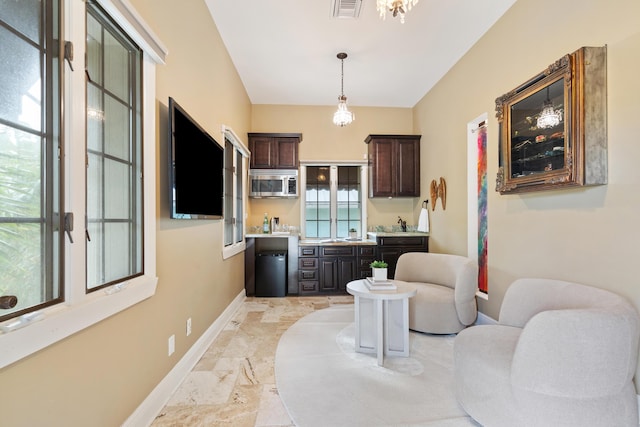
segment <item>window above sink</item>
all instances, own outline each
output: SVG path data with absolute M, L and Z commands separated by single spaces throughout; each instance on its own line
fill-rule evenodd
M 367 194 L 366 167 L 362 164 L 353 163 L 351 164 L 307 164 L 301 166 L 301 233 L 303 238 L 337 242 L 358 241 L 366 236 L 366 200 L 363 195 Z M 356 229 L 356 238 L 350 235 L 350 229 Z

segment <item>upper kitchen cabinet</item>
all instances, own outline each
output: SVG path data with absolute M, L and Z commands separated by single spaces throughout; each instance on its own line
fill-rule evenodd
M 368 147 L 369 183 L 369 197 L 420 197 L 420 141 L 421 135 L 370 135 L 364 140 Z
M 248 137 L 251 154 L 250 167 L 258 169 L 298 169 L 299 165 L 298 146 L 302 139 L 302 134 L 296 133 L 249 133 Z

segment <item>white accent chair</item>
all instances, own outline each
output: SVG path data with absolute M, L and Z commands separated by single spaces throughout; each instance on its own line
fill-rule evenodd
M 469 415 L 482 425 L 488 427 L 572 426 L 579 427 L 638 426 L 638 408 L 635 388 L 632 380 L 637 367 L 640 323 L 637 312 L 627 300 L 611 292 L 581 284 L 547 279 L 518 279 L 508 288 L 501 307 L 498 324 L 473 326 L 457 335 L 454 344 L 454 371 L 456 392 L 459 403 Z
M 477 263 L 472 259 L 458 255 L 415 252 L 402 254 L 397 261 L 394 279 L 407 282 L 411 288 L 416 289 L 417 295 L 409 300 L 409 329 L 417 331 L 438 334 L 448 334 L 457 333 L 469 325 L 473 324 L 477 317 L 477 306 L 475 296 L 477 289 Z

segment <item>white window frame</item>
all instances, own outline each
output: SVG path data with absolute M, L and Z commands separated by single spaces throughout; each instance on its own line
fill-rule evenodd
M 127 0 L 96 0 L 143 50 L 143 119 L 144 205 L 144 275 L 118 283 L 93 293 L 87 293 L 85 285 L 85 256 L 86 246 L 84 241 L 85 193 L 85 84 L 84 67 L 85 45 L 85 2 L 64 0 L 63 4 L 65 40 L 73 42 L 75 53 L 74 72 L 65 64 L 64 89 L 64 104 L 65 184 L 65 211 L 74 213 L 76 220 L 75 229 L 71 232 L 75 243 L 66 242 L 65 253 L 64 302 L 5 322 L 0 325 L 4 327 L 0 339 L 0 369 L 130 307 L 154 295 L 158 279 L 156 275 L 156 185 L 155 154 L 156 138 L 155 109 L 155 64 L 164 64 L 166 49 Z
M 300 219 L 301 217 L 300 232 L 301 238 L 306 238 L 306 214 L 305 210 L 306 200 L 306 166 L 329 166 L 331 170 L 331 203 L 330 207 L 331 211 L 331 222 L 330 226 L 331 232 L 331 238 L 336 238 L 337 234 L 337 227 L 336 223 L 337 211 L 337 199 L 336 194 L 337 190 L 336 186 L 337 178 L 337 166 L 360 166 L 361 191 L 362 193 L 361 212 L 362 212 L 360 236 L 367 236 L 367 222 L 368 216 L 367 212 L 368 192 L 368 170 L 366 161 L 316 161 L 312 162 L 301 162 L 299 182 L 300 188 Z
M 222 141 L 229 140 L 235 148 L 233 158 L 233 165 L 237 165 L 237 159 L 238 151 L 242 156 L 242 171 L 234 170 L 233 189 L 233 195 L 232 200 L 233 206 L 232 211 L 235 219 L 237 211 L 236 207 L 237 199 L 237 181 L 235 178 L 239 172 L 243 177 L 243 197 L 242 201 L 243 205 L 243 224 L 246 224 L 247 212 L 248 188 L 248 165 L 249 151 L 246 146 L 230 127 L 222 125 Z M 241 227 L 242 237 L 241 242 L 235 242 L 233 238 L 234 243 L 225 247 L 226 236 L 223 235 L 222 243 L 222 249 L 223 259 L 227 259 L 244 251 L 246 247 L 245 231 L 245 227 Z M 224 221 L 222 221 L 223 234 L 225 233 Z

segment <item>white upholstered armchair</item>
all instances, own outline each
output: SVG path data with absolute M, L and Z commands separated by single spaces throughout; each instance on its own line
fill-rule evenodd
M 622 297 L 601 289 L 575 283 L 546 279 L 519 279 L 512 283 L 505 295 L 497 324 L 476 326 L 466 329 L 456 336 L 454 347 L 455 383 L 458 400 L 467 413 L 482 425 L 488 427 L 572 426 L 581 427 L 638 426 L 638 411 L 635 388 L 632 380 L 637 366 L 640 323 L 635 308 Z
M 458 255 L 416 252 L 403 254 L 398 258 L 394 279 L 404 281 L 417 290 L 417 295 L 409 300 L 409 329 L 417 331 L 438 334 L 447 334 L 456 333 L 475 322 L 477 315 L 477 308 L 475 296 L 477 289 L 477 263 L 469 258 Z

